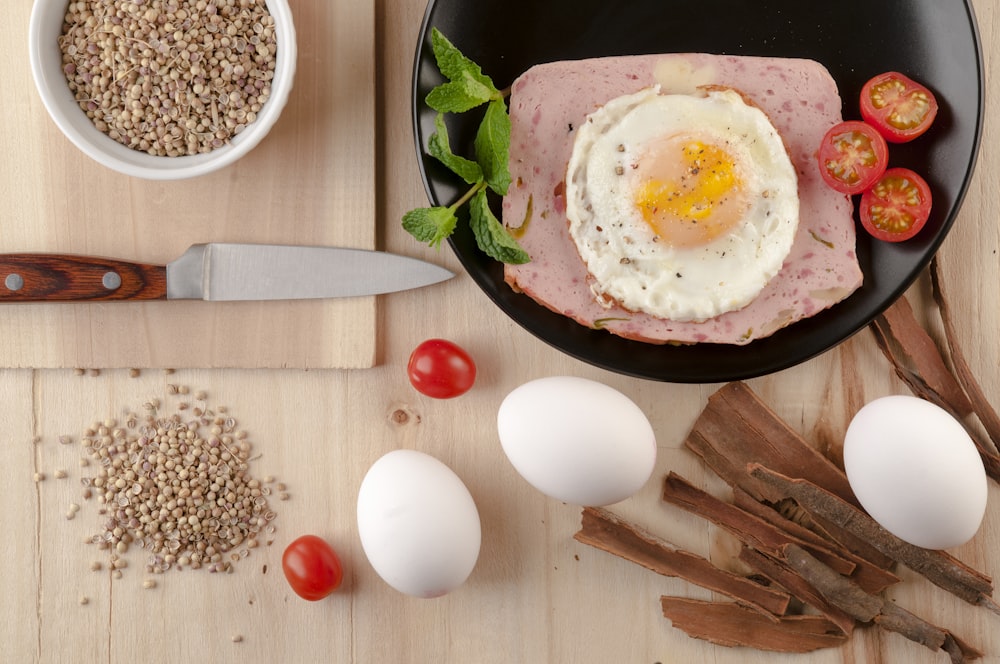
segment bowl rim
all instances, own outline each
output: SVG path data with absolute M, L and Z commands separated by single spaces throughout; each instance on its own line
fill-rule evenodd
M 279 47 L 276 55 L 275 72 L 270 96 L 254 121 L 228 144 L 204 154 L 167 157 L 152 155 L 122 145 L 99 130 L 82 111 L 72 95 L 61 70 L 61 54 L 55 38 L 47 45 L 53 23 L 60 25 L 68 4 L 66 0 L 35 0 L 30 13 L 28 32 L 29 60 L 35 87 L 49 116 L 67 139 L 87 156 L 104 166 L 122 174 L 150 180 L 182 180 L 208 174 L 232 164 L 256 147 L 276 122 L 287 103 L 294 84 L 297 56 L 296 35 L 292 12 L 286 0 L 264 0 L 269 12 L 274 19 Z

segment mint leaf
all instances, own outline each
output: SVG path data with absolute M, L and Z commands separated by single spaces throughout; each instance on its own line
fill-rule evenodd
M 492 98 L 493 92 L 487 87 L 475 81 L 465 79 L 442 84 L 432 89 L 424 100 L 430 108 L 440 112 L 462 113 L 485 103 Z
M 506 105 L 502 98 L 490 102 L 476 135 L 474 143 L 476 158 L 483 171 L 485 179 L 492 190 L 500 195 L 505 195 L 511 182 L 511 177 L 508 164 L 510 144 L 511 124 Z
M 481 188 L 472 199 L 470 203 L 470 226 L 473 231 L 478 247 L 490 257 L 505 263 L 516 264 L 522 264 L 530 261 L 530 257 L 507 231 L 495 216 L 489 206 L 486 190 Z
M 402 226 L 418 240 L 436 246 L 452 234 L 457 224 L 456 211 L 468 203 L 470 210 L 470 226 L 480 250 L 495 259 L 507 263 L 526 263 L 531 259 L 492 212 L 489 206 L 487 188 L 501 196 L 505 195 L 511 183 L 508 162 L 509 158 L 511 125 L 504 96 L 478 65 L 466 57 L 435 27 L 431 34 L 431 43 L 438 68 L 447 81 L 430 90 L 425 100 L 429 107 L 438 112 L 435 122 L 435 131 L 428 139 L 428 153 L 472 186 L 462 197 L 450 206 L 414 209 L 403 216 Z M 453 153 L 444 119 L 444 113 L 462 113 L 487 103 L 474 140 L 474 161 Z
M 476 82 L 490 91 L 490 96 L 500 96 L 491 78 L 483 73 L 480 67 L 461 53 L 437 28 L 433 28 L 431 37 L 432 47 L 439 71 L 450 81 L 456 82 L 463 81 Z
M 445 207 L 416 208 L 405 214 L 402 221 L 403 228 L 418 240 L 435 247 L 439 246 L 442 240 L 450 236 L 457 224 L 457 218 L 452 209 Z
M 454 154 L 451 148 L 448 133 L 443 114 L 439 113 L 435 120 L 436 131 L 428 138 L 428 153 L 440 161 L 453 172 L 457 174 L 468 184 L 476 184 L 483 180 L 483 170 L 476 162 Z

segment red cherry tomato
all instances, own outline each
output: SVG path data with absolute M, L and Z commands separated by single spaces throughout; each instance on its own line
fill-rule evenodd
M 416 390 L 425 395 L 435 398 L 444 399 L 456 397 L 468 391 L 474 383 L 476 376 L 476 365 L 466 351 L 452 342 L 442 339 L 431 339 L 423 342 L 415 348 L 410 357 L 407 369 L 410 382 Z
M 324 598 L 336 590 L 342 582 L 343 574 L 341 562 L 332 547 L 323 539 L 314 535 L 304 535 L 295 540 L 285 549 L 282 559 L 282 566 L 287 581 L 296 594 L 309 601 L 316 601 Z
M 882 174 L 886 169 L 888 157 L 888 147 L 885 140 L 872 126 L 860 121 L 846 121 L 836 125 L 829 130 L 824 137 L 817 154 L 820 171 L 825 182 L 836 191 L 847 194 L 857 194 L 870 187 Z
M 860 98 L 860 111 L 864 120 L 873 125 L 886 140 L 893 143 L 900 143 L 910 141 L 925 133 L 935 119 L 938 109 L 938 103 L 933 94 L 924 86 L 897 72 L 887 72 L 871 79 L 863 86 Z
M 875 185 L 864 192 L 861 198 L 859 213 L 863 227 L 874 237 L 880 240 L 895 242 L 906 240 L 917 234 L 928 219 L 932 203 L 931 191 L 925 180 L 910 169 L 902 168 L 893 168 L 887 170 Z

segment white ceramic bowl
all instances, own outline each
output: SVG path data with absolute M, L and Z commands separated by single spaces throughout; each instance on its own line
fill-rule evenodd
M 45 107 L 56 124 L 69 140 L 87 155 L 103 165 L 127 175 L 154 180 L 175 180 L 194 177 L 215 171 L 231 164 L 246 154 L 259 143 L 274 125 L 287 102 L 292 87 L 296 65 L 296 41 L 292 14 L 286 0 L 266 0 L 266 5 L 275 22 L 277 50 L 275 71 L 270 94 L 254 122 L 249 124 L 227 144 L 204 154 L 171 157 L 151 155 L 122 145 L 97 129 L 74 99 L 62 69 L 62 55 L 57 44 L 69 0 L 35 0 L 30 19 L 29 34 L 30 62 L 35 83 Z

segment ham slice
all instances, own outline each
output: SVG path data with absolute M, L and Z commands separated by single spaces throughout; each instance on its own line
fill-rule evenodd
M 510 167 L 513 182 L 503 202 L 503 221 L 533 259 L 525 265 L 505 265 L 506 283 L 552 310 L 589 327 L 601 328 L 626 338 L 653 343 L 701 343 L 746 344 L 838 303 L 859 288 L 863 278 L 855 250 L 855 230 L 851 198 L 827 188 L 819 174 L 814 157 L 825 131 L 841 120 L 841 100 L 835 82 L 823 66 L 811 60 L 699 54 L 671 54 L 617 57 L 548 63 L 531 68 L 513 83 L 510 103 L 512 125 Z M 566 166 L 572 151 L 575 132 L 587 115 L 611 99 L 658 83 L 665 94 L 691 92 L 704 84 L 735 88 L 767 113 L 785 142 L 799 179 L 800 221 L 794 244 L 782 267 L 757 298 L 746 307 L 703 322 L 674 322 L 597 301 L 589 286 L 590 277 L 568 233 L 564 199 Z

